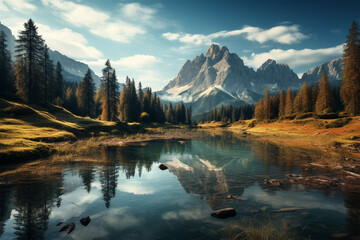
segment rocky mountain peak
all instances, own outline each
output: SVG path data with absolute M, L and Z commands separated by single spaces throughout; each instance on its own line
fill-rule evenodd
M 213 55 L 217 55 L 216 54 L 220 49 L 220 47 L 218 45 L 214 44 L 213 43 L 207 51 L 206 56 L 207 57 L 212 57 Z
M 270 66 L 272 65 L 276 65 L 277 64 L 275 60 L 271 59 L 269 59 L 263 63 L 259 68 L 259 70 L 264 70 Z

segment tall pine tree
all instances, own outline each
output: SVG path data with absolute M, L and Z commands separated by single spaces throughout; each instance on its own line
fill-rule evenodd
M 357 23 L 354 20 L 348 34 L 347 39 L 344 49 L 343 64 L 344 64 L 343 73 L 343 78 L 340 92 L 342 100 L 345 106 L 345 110 L 352 115 L 360 115 L 360 42 L 359 31 Z
M 52 82 L 54 77 L 54 68 L 53 61 L 50 59 L 48 51 L 49 49 L 46 44 L 44 47 L 43 58 L 43 80 L 44 98 L 44 102 L 48 104 L 51 93 L 50 95 L 50 89 L 55 86 L 54 85 Z
M 112 68 L 109 60 L 107 60 L 105 64 L 105 68 L 102 71 L 103 75 L 101 78 L 101 84 L 99 89 L 98 98 L 101 103 L 101 108 L 102 112 L 101 115 L 101 119 L 107 121 L 115 121 L 116 119 L 117 107 L 119 99 L 119 94 L 118 85 L 116 77 L 115 70 Z
M 285 96 L 284 90 L 282 90 L 280 91 L 279 106 L 279 112 L 278 116 L 281 117 L 285 115 L 285 103 L 286 105 Z
M 53 94 L 55 99 L 59 99 L 63 100 L 64 98 L 65 91 L 63 75 L 62 74 L 62 66 L 59 61 L 58 61 L 56 65 L 55 73 L 54 88 L 54 92 Z
M 322 75 L 319 82 L 319 92 L 318 94 L 316 103 L 315 108 L 317 114 L 324 114 L 329 113 L 334 111 L 334 105 L 333 98 L 328 78 L 324 70 L 323 69 L 322 74 Z
M 11 57 L 10 52 L 7 48 L 6 38 L 6 34 L 2 31 L 0 33 L 0 97 L 4 96 L 6 94 L 12 93 L 14 89 L 13 79 L 12 74 Z
M 292 115 L 293 113 L 293 95 L 291 89 L 292 88 L 288 88 L 286 96 L 285 109 L 285 115 L 288 116 Z
M 92 78 L 90 69 L 89 68 L 81 82 L 80 81 L 78 92 L 78 106 L 81 110 L 82 114 L 86 116 L 93 116 L 95 109 L 95 102 L 94 98 L 95 94 L 95 84 L 93 78 Z
M 37 103 L 41 101 L 41 94 L 35 94 L 40 88 L 41 84 L 39 81 L 41 73 L 40 67 L 42 62 L 43 54 L 43 41 L 42 37 L 38 33 L 38 28 L 34 23 L 31 18 L 24 26 L 25 30 L 20 32 L 17 41 L 16 39 L 17 44 L 15 52 L 16 52 L 15 74 L 16 78 L 16 86 L 18 95 L 26 102 L 31 103 Z

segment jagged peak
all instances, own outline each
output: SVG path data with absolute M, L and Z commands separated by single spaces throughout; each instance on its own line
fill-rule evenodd
M 263 70 L 267 68 L 267 67 L 271 65 L 275 65 L 277 64 L 275 60 L 271 59 L 269 59 L 265 61 L 259 68 L 259 70 Z
M 220 49 L 219 45 L 215 44 L 212 44 L 208 50 L 206 54 L 206 57 L 210 57 L 217 53 Z

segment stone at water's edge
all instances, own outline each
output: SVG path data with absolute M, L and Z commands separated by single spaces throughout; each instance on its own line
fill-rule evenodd
M 66 231 L 68 235 L 69 234 L 75 229 L 75 224 L 72 222 L 66 225 L 62 228 L 61 228 L 59 232 Z
M 91 218 L 88 216 L 85 217 L 80 220 L 80 222 L 83 226 L 87 226 L 91 221 Z
M 225 219 L 230 217 L 234 217 L 236 214 L 236 212 L 234 208 L 223 208 L 225 209 L 221 209 L 216 211 L 211 214 L 212 217 L 220 218 L 221 219 Z
M 166 165 L 162 164 L 161 163 L 158 167 L 159 169 L 164 170 L 168 169 L 168 167 Z

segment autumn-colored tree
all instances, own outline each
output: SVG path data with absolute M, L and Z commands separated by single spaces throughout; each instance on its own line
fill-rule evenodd
M 255 108 L 255 118 L 260 121 L 264 120 L 264 106 L 263 101 L 261 98 L 256 105 Z
M 265 120 L 270 120 L 271 116 L 271 108 L 269 92 L 269 88 L 266 88 L 265 93 L 264 99 L 263 102 L 263 116 Z
M 349 31 L 344 49 L 343 64 L 344 64 L 343 73 L 343 78 L 341 86 L 341 98 L 345 106 L 345 110 L 352 115 L 360 115 L 360 42 L 359 31 L 357 23 L 354 21 Z
M 279 106 L 279 112 L 278 116 L 281 117 L 285 115 L 285 95 L 284 90 L 282 90 L 280 91 Z
M 318 94 L 316 103 L 315 108 L 317 114 L 324 114 L 329 113 L 334 111 L 334 105 L 332 93 L 330 87 L 329 81 L 325 71 L 322 71 L 322 75 L 319 82 L 319 92 Z
M 296 96 L 294 100 L 293 107 L 295 113 L 302 113 L 309 112 L 311 109 L 311 90 L 309 86 L 306 82 L 304 82 L 301 89 Z
M 292 115 L 293 113 L 293 95 L 291 89 L 292 88 L 288 88 L 286 95 L 285 108 L 285 115 L 288 116 Z
M 311 94 L 311 111 L 313 111 L 314 113 L 316 104 L 318 94 L 319 92 L 319 88 L 318 84 L 316 84 L 312 87 Z

